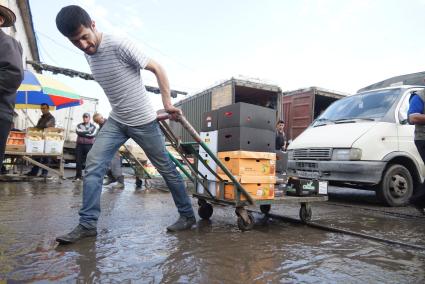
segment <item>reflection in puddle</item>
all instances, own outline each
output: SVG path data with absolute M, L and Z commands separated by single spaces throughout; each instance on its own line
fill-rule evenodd
M 77 244 L 66 246 L 56 246 L 54 236 L 75 227 L 77 220 L 77 214 L 81 200 L 81 191 L 65 181 L 63 185 L 49 184 L 8 183 L 0 191 L 0 280 L 68 282 L 92 283 L 97 282 L 189 283 L 316 282 L 348 282 L 419 283 L 425 281 L 424 270 L 425 257 L 424 253 L 343 235 L 325 232 L 307 227 L 270 220 L 264 223 L 258 215 L 258 224 L 253 231 L 240 233 L 235 224 L 236 219 L 233 208 L 216 208 L 211 221 L 200 220 L 192 230 L 174 234 L 167 233 L 165 228 L 177 219 L 177 212 L 169 194 L 153 190 L 149 192 L 135 191 L 131 188 L 121 191 L 104 191 L 102 197 L 102 211 L 97 238 L 87 239 Z M 411 224 L 383 216 L 377 217 L 356 213 L 339 212 L 335 209 L 330 213 L 315 212 L 322 223 L 332 223 L 356 230 L 364 230 L 389 236 L 407 232 L 403 237 L 411 240 L 424 235 L 423 223 Z

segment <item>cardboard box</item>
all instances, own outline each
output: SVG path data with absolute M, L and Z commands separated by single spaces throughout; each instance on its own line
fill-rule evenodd
M 229 151 L 233 151 L 242 150 L 247 151 L 270 152 L 275 152 L 275 131 L 254 128 L 246 127 L 235 127 L 231 128 L 220 129 L 218 132 L 218 152 Z
M 249 194 L 256 200 L 267 200 L 274 199 L 274 191 L 276 180 L 276 176 L 235 176 L 236 179 Z M 235 200 L 236 196 L 236 188 L 233 184 L 229 184 L 224 186 L 224 198 L 230 200 Z M 230 179 L 225 175 L 220 175 L 221 179 L 228 180 Z M 246 200 L 247 197 L 241 196 L 241 200 Z
M 38 140 L 33 140 L 29 138 L 26 138 L 25 140 L 26 152 L 29 153 L 43 153 L 44 151 L 45 140 L 42 139 Z
M 64 140 L 47 140 L 47 139 L 45 140 L 44 153 L 49 154 L 60 154 L 63 152 Z
M 217 182 L 213 181 L 208 181 L 208 189 L 213 196 L 217 196 L 218 190 L 218 186 Z M 208 195 L 208 194 L 203 186 L 198 182 L 197 185 L 197 193 L 199 194 L 203 194 Z
M 216 154 L 218 149 L 218 131 L 216 130 L 214 131 L 204 132 L 200 132 L 200 136 L 203 142 L 205 143 L 212 153 Z M 206 151 L 200 145 L 199 149 L 199 153 L 206 153 Z
M 276 117 L 277 115 L 276 110 L 268 108 L 246 103 L 242 102 L 222 107 L 218 111 L 218 129 L 230 128 L 235 127 L 248 127 L 261 129 L 275 131 L 276 123 Z
M 60 128 L 50 127 L 46 128 L 45 128 L 43 132 L 44 132 L 45 136 L 47 134 L 51 134 L 62 135 L 62 137 L 64 133 L 64 129 Z
M 218 111 L 216 110 L 212 110 L 214 111 L 205 112 L 202 117 L 202 120 L 201 131 L 206 132 L 210 131 L 214 131 L 218 130 Z
M 7 144 L 5 149 L 6 151 L 15 152 L 24 152 L 26 151 L 26 147 L 25 144 L 19 145 L 15 145 Z
M 50 128 L 45 128 L 43 132 L 45 143 L 44 149 L 44 153 L 49 154 L 60 154 L 63 152 L 64 138 L 64 130 L 61 128 L 48 127 Z
M 270 175 L 274 176 L 276 171 L 276 154 L 267 152 L 236 151 L 232 151 L 228 152 L 219 152 L 218 155 L 219 160 L 226 166 L 233 175 L 250 176 L 265 176 Z M 220 174 L 225 174 L 218 166 L 217 171 Z
M 204 178 L 209 179 L 207 180 L 215 181 L 216 179 L 215 175 L 200 161 L 198 159 L 198 170 Z M 213 171 L 213 172 L 217 172 L 217 165 L 213 160 L 208 154 L 204 152 L 205 153 L 200 153 L 200 156 L 205 160 L 207 164 Z
M 26 136 L 32 135 L 39 136 L 43 136 L 44 130 L 39 128 L 33 127 L 29 127 L 28 129 L 27 127 L 27 132 Z

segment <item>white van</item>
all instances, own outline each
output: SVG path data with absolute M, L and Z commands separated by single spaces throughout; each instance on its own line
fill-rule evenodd
M 414 126 L 407 123 L 407 114 L 411 92 L 425 87 L 415 86 L 399 86 L 379 89 L 363 92 L 338 100 L 330 106 L 299 136 L 291 143 L 288 149 L 288 176 L 326 181 L 330 184 L 354 187 L 376 191 L 379 198 L 389 206 L 405 206 L 415 187 L 424 179 L 425 167 L 414 143 Z

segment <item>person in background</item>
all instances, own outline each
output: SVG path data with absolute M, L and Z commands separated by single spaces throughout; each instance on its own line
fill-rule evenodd
M 425 163 L 425 94 L 423 90 L 412 92 L 408 111 L 408 119 L 409 123 L 415 125 L 414 138 L 414 142 L 419 153 L 424 163 Z M 414 194 L 409 201 L 419 212 L 425 215 L 425 181 L 416 190 L 415 196 Z
M 73 181 L 82 181 L 82 171 L 85 166 L 87 156 L 93 145 L 95 140 L 96 126 L 90 122 L 90 113 L 83 113 L 83 122 L 78 124 L 76 130 L 77 137 L 76 146 L 76 175 Z
M 107 169 L 108 164 L 121 146 L 131 137 L 145 152 L 147 156 L 161 174 L 169 188 L 180 216 L 178 220 L 166 229 L 173 232 L 190 229 L 196 222 L 192 204 L 187 193 L 183 179 L 168 155 L 165 146 L 165 139 L 160 129 L 155 110 L 144 85 L 141 71 L 145 69 L 151 72 L 157 79 L 165 111 L 170 115 L 172 120 L 177 120 L 182 115 L 182 111 L 172 105 L 169 82 L 164 68 L 155 61 L 147 56 L 130 40 L 100 32 L 88 13 L 82 8 L 76 5 L 70 5 L 61 9 L 56 18 L 56 25 L 58 29 L 72 44 L 85 53 L 86 58 L 95 79 L 103 89 L 111 105 L 112 109 L 107 122 L 97 136 L 95 144 L 89 154 L 83 186 L 83 202 L 79 214 L 79 223 L 71 232 L 57 237 L 56 241 L 62 244 L 74 243 L 84 238 L 96 236 L 98 219 L 101 211 L 101 200 L 102 181 Z
M 40 129 L 44 129 L 50 127 L 55 127 L 55 120 L 54 116 L 50 113 L 50 109 L 48 104 L 47 103 L 43 103 L 40 105 L 40 109 L 42 113 L 42 115 L 38 121 L 36 126 L 35 127 Z M 30 169 L 32 170 L 25 175 L 30 176 L 37 176 L 37 175 L 39 171 L 39 167 L 35 165 Z M 41 163 L 45 164 L 49 163 L 50 159 L 48 158 L 39 158 L 35 160 Z M 48 172 L 46 169 L 42 169 L 42 173 L 41 173 L 40 177 L 47 177 Z
M 275 149 L 278 150 L 282 151 L 286 151 L 287 145 L 287 139 L 284 130 L 285 125 L 283 120 L 279 120 L 277 123 L 276 128 L 276 132 Z
M 7 140 L 13 120 L 14 109 L 16 98 L 16 92 L 20 85 L 24 77 L 22 57 L 23 51 L 20 43 L 0 29 L 0 169 L 2 167 Z M 0 28 L 4 28 L 13 26 L 16 20 L 16 17 L 12 10 L 0 4 Z
M 118 150 L 112 159 L 109 168 L 107 172 L 107 180 L 102 184 L 106 186 L 111 184 L 115 182 L 118 182 L 111 188 L 116 189 L 125 189 L 124 178 L 122 171 L 121 162 L 121 158 Z M 95 113 L 93 116 L 93 121 L 98 124 L 99 128 L 99 132 L 107 121 L 100 113 Z

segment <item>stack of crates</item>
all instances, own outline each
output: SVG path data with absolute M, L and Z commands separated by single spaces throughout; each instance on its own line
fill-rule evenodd
M 218 152 L 231 151 L 237 151 L 241 150 L 245 151 L 266 152 L 275 152 L 275 138 L 276 110 L 245 103 L 237 103 L 217 109 L 218 123 Z
M 275 133 L 276 111 L 271 109 L 245 103 L 236 103 L 204 114 L 200 136 L 210 149 L 229 170 L 233 175 L 251 195 L 255 199 L 274 199 L 274 194 L 276 162 L 275 145 Z M 216 177 L 199 161 L 198 166 L 199 171 L 208 181 L 209 191 L 219 197 L 219 187 Z M 209 166 L 224 180 L 230 182 L 230 180 L 201 147 L 199 153 Z M 232 200 L 236 199 L 236 188 L 230 184 L 223 187 L 225 199 Z M 198 193 L 203 193 L 203 187 L 198 185 Z
M 274 199 L 274 189 L 276 181 L 275 173 L 276 157 L 276 153 L 245 151 L 231 151 L 227 152 L 219 152 L 218 155 L 219 160 L 221 161 L 243 187 L 253 198 L 258 200 L 269 199 Z M 232 185 L 224 185 L 224 199 L 234 200 L 236 197 L 236 188 Z M 219 168 L 218 173 L 221 178 L 225 180 L 230 181 L 223 171 Z M 241 200 L 247 199 L 242 196 Z

